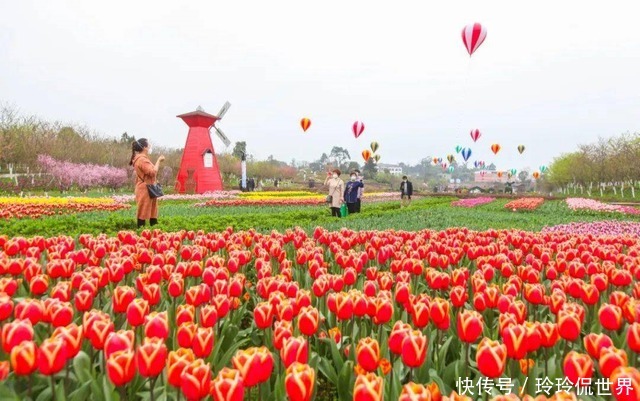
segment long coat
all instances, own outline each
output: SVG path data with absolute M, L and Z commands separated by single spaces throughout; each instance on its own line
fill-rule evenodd
M 344 187 L 344 182 L 339 178 L 330 178 L 327 183 L 329 187 L 328 195 L 332 196 L 332 202 L 330 206 L 335 208 L 339 208 L 342 206 Z
M 149 184 L 154 184 L 156 181 L 157 172 L 155 166 L 151 161 L 147 155 L 139 154 L 135 156 L 133 165 L 136 176 L 135 181 L 135 195 L 137 207 L 137 219 L 146 220 L 153 218 L 158 219 L 158 207 L 157 205 L 158 199 L 152 199 L 149 195 L 146 185 Z
M 350 181 L 346 183 L 346 187 L 344 193 L 344 198 L 347 203 L 356 203 L 360 197 L 359 196 L 360 189 L 364 187 L 363 181 Z

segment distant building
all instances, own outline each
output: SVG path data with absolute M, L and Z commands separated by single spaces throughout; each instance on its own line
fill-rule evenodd
M 497 171 L 481 170 L 483 171 L 476 171 L 474 174 L 474 183 L 505 183 L 509 180 L 507 172 L 501 172 L 501 176 L 499 176 Z
M 402 175 L 403 173 L 402 167 L 398 166 L 399 165 L 383 164 L 378 164 L 378 171 L 385 172 L 383 171 L 388 171 L 390 174 L 395 175 Z

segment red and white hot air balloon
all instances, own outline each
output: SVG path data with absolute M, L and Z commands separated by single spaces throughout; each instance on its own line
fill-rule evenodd
M 300 122 L 300 124 L 304 132 L 306 132 L 308 128 L 309 128 L 311 124 L 311 120 L 308 118 L 302 118 Z
M 475 24 L 470 24 L 464 27 L 462 31 L 462 39 L 465 46 L 470 56 L 475 52 L 484 41 L 487 33 L 486 28 L 479 23 L 473 23 Z
M 478 129 L 474 129 L 470 131 L 470 135 L 473 141 L 475 142 L 481 137 L 481 133 Z
M 352 130 L 355 138 L 358 138 L 363 132 L 365 128 L 364 124 L 362 122 L 358 121 L 357 121 L 353 123 Z

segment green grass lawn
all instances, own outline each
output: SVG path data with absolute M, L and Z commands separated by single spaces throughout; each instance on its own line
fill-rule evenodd
M 321 226 L 334 230 L 344 227 L 358 230 L 393 229 L 409 230 L 432 229 L 444 229 L 450 227 L 466 227 L 477 230 L 510 228 L 536 231 L 548 226 L 576 221 L 592 221 L 612 219 L 640 221 L 640 217 L 615 213 L 575 212 L 568 209 L 563 201 L 546 201 L 538 210 L 513 212 L 504 208 L 508 200 L 500 198 L 492 203 L 469 209 L 449 206 L 455 198 L 436 197 L 415 200 L 410 207 L 402 209 L 398 201 L 368 204 L 363 204 L 362 213 L 341 219 L 332 218 L 326 206 L 276 207 L 194 207 L 192 202 L 182 202 L 164 201 L 160 203 L 159 228 L 168 231 L 175 231 L 183 229 L 219 231 L 230 226 L 239 229 L 254 228 L 259 231 L 282 230 L 298 226 L 308 230 Z M 136 230 L 135 207 L 128 210 L 113 212 L 95 212 L 35 219 L 18 219 L 0 221 L 0 234 L 12 236 L 30 236 L 37 235 L 50 236 L 62 234 L 76 236 L 82 233 L 103 233 L 112 234 L 120 230 Z

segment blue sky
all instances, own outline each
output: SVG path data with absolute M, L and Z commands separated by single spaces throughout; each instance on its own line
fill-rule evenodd
M 214 115 L 227 99 L 233 104 L 220 126 L 232 141 L 247 140 L 250 152 L 259 157 L 273 155 L 280 160 L 312 160 L 335 145 L 347 147 L 355 160 L 373 139 L 380 143 L 381 163 L 415 163 L 425 156 L 446 157 L 458 145 L 472 147 L 473 159 L 496 163 L 499 168 L 534 168 L 583 143 L 628 131 L 640 131 L 640 37 L 637 26 L 637 2 L 553 1 L 430 2 L 334 1 L 313 2 L 290 1 L 125 1 L 95 2 L 63 0 L 52 2 L 24 0 L 5 3 L 0 18 L 0 100 L 18 106 L 23 113 L 86 125 L 105 135 L 119 136 L 123 132 L 152 138 L 156 144 L 181 147 L 186 139 L 186 126 L 174 116 L 194 110 L 199 104 Z M 486 40 L 470 60 L 461 40 L 461 28 L 472 22 L 481 22 L 488 30 Z M 356 141 L 350 128 L 357 119 L 365 123 L 365 133 Z M 474 145 L 468 135 L 471 128 L 479 128 L 484 136 Z M 312 119 L 311 128 L 304 134 L 298 123 L 303 116 Z M 504 149 L 495 157 L 489 150 L 491 143 L 500 143 Z M 523 156 L 515 150 L 520 143 L 527 147 Z M 217 138 L 214 143 L 219 152 L 225 148 Z

